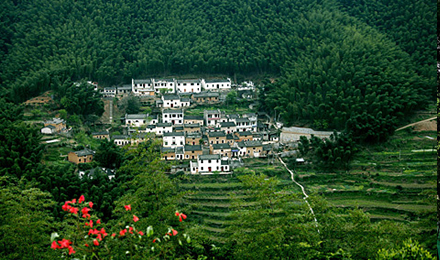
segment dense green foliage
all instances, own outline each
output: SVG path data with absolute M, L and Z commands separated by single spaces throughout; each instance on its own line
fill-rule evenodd
M 300 155 L 314 162 L 317 166 L 328 170 L 343 169 L 347 170 L 350 162 L 357 149 L 355 144 L 352 139 L 352 137 L 346 134 L 339 134 L 335 132 L 328 138 L 322 139 L 312 135 L 309 141 L 305 136 L 300 136 L 300 140 L 298 147 Z

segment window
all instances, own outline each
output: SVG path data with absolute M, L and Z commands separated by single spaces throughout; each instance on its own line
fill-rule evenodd
M 208 163 L 211 163 L 211 160 L 208 160 Z
M 200 167 L 200 170 L 203 170 L 203 167 Z

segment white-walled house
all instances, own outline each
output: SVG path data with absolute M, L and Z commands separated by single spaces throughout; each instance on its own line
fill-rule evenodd
M 154 96 L 155 94 L 153 84 L 153 80 L 151 79 L 132 79 L 132 91 L 135 96 Z
M 103 98 L 104 97 L 115 97 L 117 92 L 117 91 L 116 87 L 104 87 L 101 92 Z
M 182 109 L 164 109 L 162 112 L 162 122 L 165 123 L 171 123 L 172 125 L 179 124 L 183 124 L 183 119 L 184 113 Z
M 197 158 L 197 162 L 195 162 L 191 161 L 190 164 L 191 174 L 213 174 L 213 172 L 228 172 L 230 171 L 229 160 L 225 159 L 227 160 L 221 158 L 220 154 L 214 154 L 212 155 L 199 155 Z
M 175 80 L 173 79 L 153 79 L 153 84 L 154 90 L 156 94 L 159 94 L 161 89 L 169 90 L 168 91 L 168 93 L 175 93 Z
M 157 123 L 155 129 L 154 127 L 154 131 L 157 136 L 161 136 L 165 133 L 169 133 L 172 132 L 172 124 L 170 123 Z
M 163 147 L 169 147 L 173 148 L 178 147 L 184 147 L 185 143 L 185 133 L 183 132 L 170 132 L 168 133 L 164 133 L 163 136 Z
M 197 93 L 201 92 L 202 86 L 202 80 L 198 79 L 191 79 L 189 80 L 176 80 L 176 92 L 179 93 Z
M 204 113 L 204 117 L 206 126 L 216 126 L 219 121 L 220 121 L 221 117 L 221 111 L 219 110 L 205 110 Z
M 206 80 L 202 80 L 203 87 L 205 91 L 223 91 L 230 90 L 231 88 L 231 81 L 228 77 L 228 79 L 222 79 Z
M 151 117 L 147 114 L 126 114 L 125 117 L 125 126 L 139 127 L 143 125 L 156 124 L 158 123 L 157 117 Z
M 172 108 L 189 107 L 190 105 L 190 99 L 188 98 L 180 97 L 179 95 L 171 94 L 166 94 L 161 97 L 161 101 L 163 102 L 158 102 L 159 106 L 166 108 Z

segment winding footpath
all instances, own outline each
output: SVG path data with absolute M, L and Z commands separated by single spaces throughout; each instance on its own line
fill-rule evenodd
M 399 128 L 394 131 L 396 132 L 412 126 L 419 124 L 419 123 L 428 122 L 432 120 L 437 119 L 437 116 L 423 120 L 413 123 L 407 125 Z
M 308 196 L 305 191 L 304 187 L 294 179 L 294 174 L 287 166 L 282 159 L 278 156 L 277 156 L 279 160 L 286 169 L 290 174 L 291 176 L 291 180 L 297 185 L 301 188 L 303 195 L 304 193 L 304 198 L 303 198 L 307 204 L 313 216 L 318 233 L 320 233 L 318 226 L 318 222 L 315 215 L 313 210 L 311 206 L 307 200 Z

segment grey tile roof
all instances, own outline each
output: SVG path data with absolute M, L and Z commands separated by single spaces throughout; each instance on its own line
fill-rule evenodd
M 244 142 L 240 142 L 237 144 L 241 147 L 253 147 L 262 146 L 262 142 L 260 141 L 242 141 Z
M 204 120 L 203 117 L 204 116 L 199 116 L 185 115 L 184 118 L 184 120 Z
M 202 149 L 201 145 L 185 145 L 184 147 L 185 151 L 202 151 Z
M 248 131 L 244 131 L 242 132 L 236 132 L 241 136 L 251 136 L 254 134 L 252 132 Z
M 211 154 L 207 155 L 200 155 L 197 157 L 201 160 L 218 160 L 220 159 L 220 155 L 218 154 Z
M 147 84 L 152 83 L 152 80 L 150 79 L 134 79 L 134 84 Z
M 181 109 L 165 109 L 161 112 L 164 113 L 183 113 L 183 110 Z
M 147 119 L 148 117 L 148 115 L 146 114 L 126 114 L 125 119 Z
M 194 99 L 195 98 L 199 98 L 214 97 L 218 97 L 221 95 L 217 92 L 200 92 L 202 93 L 193 94 Z
M 165 138 L 166 135 L 167 136 L 183 136 L 186 134 L 183 132 L 168 132 L 163 134 Z
M 74 151 L 74 153 L 78 156 L 84 156 L 91 155 L 95 154 L 95 151 L 88 149 L 84 149 L 79 151 Z
M 163 95 L 163 99 L 166 100 L 180 100 L 180 99 L 179 95 Z
M 226 135 L 224 131 L 220 131 L 216 132 L 208 132 L 209 137 L 225 137 Z
M 230 143 L 225 143 L 223 144 L 212 144 L 213 149 L 217 150 L 218 149 L 229 149 L 231 148 L 229 144 Z
M 237 125 L 233 122 L 221 122 L 220 125 L 220 127 L 234 127 Z
M 156 126 L 159 127 L 171 127 L 172 125 L 172 123 L 157 123 Z

